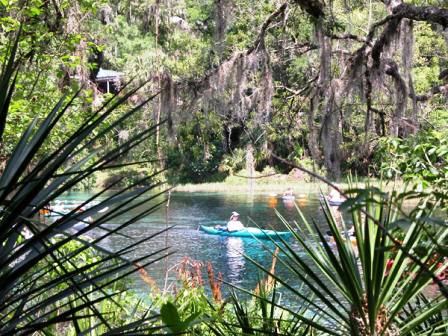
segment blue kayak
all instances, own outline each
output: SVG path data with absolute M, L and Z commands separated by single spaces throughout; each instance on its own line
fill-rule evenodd
M 293 195 L 285 195 L 281 197 L 283 198 L 281 199 L 286 200 L 295 200 L 295 196 Z
M 267 238 L 269 237 L 274 239 L 280 237 L 287 239 L 291 236 L 291 232 L 280 232 L 272 230 L 262 229 L 252 227 L 248 227 L 242 230 L 230 232 L 219 230 L 209 226 L 201 225 L 201 229 L 206 233 L 224 236 L 241 237 L 248 237 Z

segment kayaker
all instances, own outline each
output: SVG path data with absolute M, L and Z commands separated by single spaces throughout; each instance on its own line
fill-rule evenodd
M 61 200 L 56 200 L 55 203 L 56 204 L 49 209 L 53 212 L 53 213 L 57 215 L 61 215 L 65 213 L 65 209 L 63 204 Z
M 290 187 L 288 187 L 286 191 L 283 194 L 283 196 L 289 197 L 293 196 L 294 192 L 293 194 L 293 189 Z
M 242 230 L 244 229 L 244 225 L 239 221 L 239 215 L 238 213 L 234 211 L 231 216 L 230 219 L 227 224 L 226 229 L 228 232 L 232 232 Z
M 333 202 L 337 202 L 344 201 L 344 200 L 338 190 L 334 189 L 332 189 L 328 197 L 328 200 Z

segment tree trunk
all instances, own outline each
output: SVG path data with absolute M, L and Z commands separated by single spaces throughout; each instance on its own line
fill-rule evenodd
M 160 0 L 156 0 L 155 7 L 155 54 L 157 70 L 157 75 L 159 91 L 162 89 L 162 80 L 160 71 L 159 54 L 158 46 L 159 32 Z M 158 98 L 157 112 L 156 121 L 156 146 L 157 156 L 159 161 L 159 165 L 160 169 L 163 169 L 162 156 L 160 145 L 160 126 L 159 126 L 161 118 L 162 104 L 162 95 L 160 94 Z
M 252 195 L 254 191 L 255 179 L 254 180 L 255 175 L 254 174 L 255 170 L 254 157 L 253 152 L 254 154 L 254 149 L 252 145 L 251 144 L 247 146 L 246 151 L 246 167 L 248 174 L 248 183 L 250 194 Z
M 322 147 L 324 165 L 327 170 L 327 174 L 331 177 L 337 179 L 340 177 L 340 170 L 341 156 L 340 145 L 342 141 L 341 128 L 341 119 L 339 110 L 339 106 L 335 102 L 335 92 L 338 82 L 332 81 L 331 68 L 331 50 L 332 52 L 331 38 L 324 35 L 324 23 L 317 19 L 315 26 L 317 40 L 320 47 L 320 74 L 319 83 L 321 87 L 322 113 L 322 119 L 320 133 L 320 140 Z

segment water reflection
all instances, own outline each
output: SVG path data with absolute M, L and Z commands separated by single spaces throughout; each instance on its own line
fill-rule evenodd
M 298 199 L 297 202 L 300 207 L 305 207 L 307 203 L 307 200 L 306 195 L 301 194 Z
M 294 209 L 295 209 L 295 205 L 293 200 L 289 200 L 283 199 L 283 203 L 286 209 L 290 211 Z
M 232 283 L 240 282 L 240 274 L 244 271 L 245 267 L 244 248 L 244 244 L 242 239 L 238 237 L 228 237 L 226 243 L 227 252 L 226 253 L 227 258 L 227 262 L 229 269 L 229 281 Z
M 270 198 L 269 201 L 269 207 L 272 208 L 276 208 L 278 203 L 278 202 L 277 198 Z

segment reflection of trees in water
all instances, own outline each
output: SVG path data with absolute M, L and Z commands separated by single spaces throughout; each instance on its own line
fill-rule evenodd
M 240 274 L 245 269 L 244 248 L 243 239 L 236 237 L 228 237 L 226 242 L 227 254 L 226 252 L 227 257 L 227 261 L 229 268 L 229 280 L 232 282 L 238 282 Z

